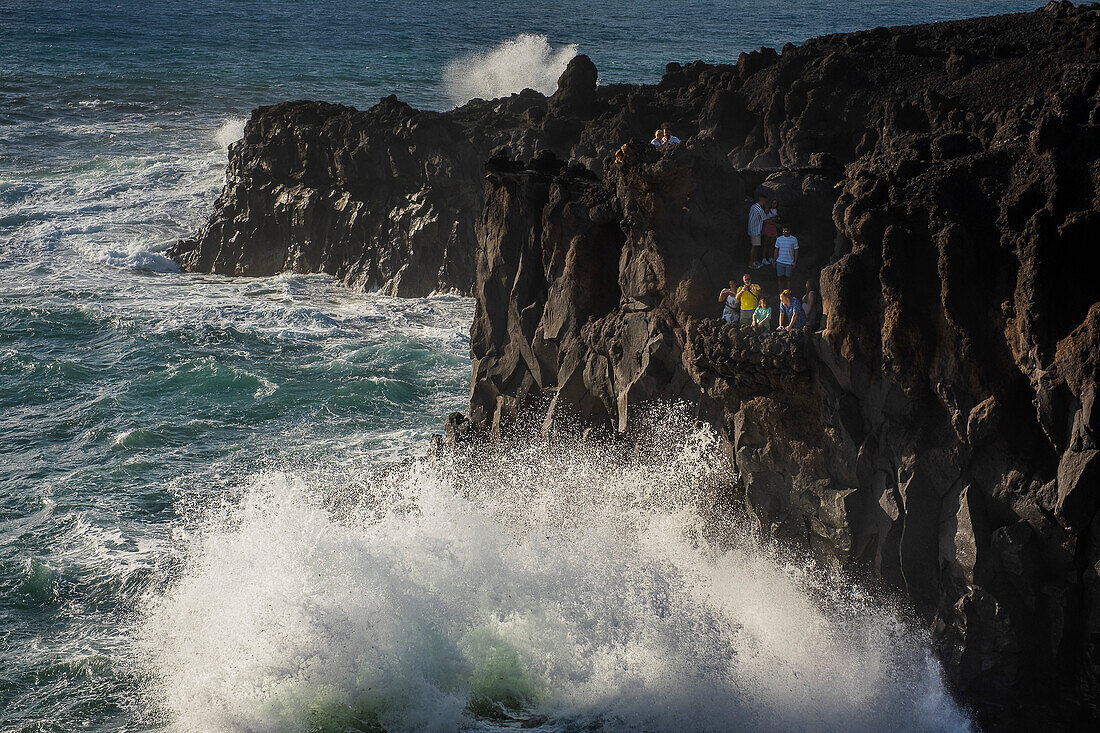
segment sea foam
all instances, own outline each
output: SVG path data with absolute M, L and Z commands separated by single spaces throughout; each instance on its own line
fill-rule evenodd
M 545 35 L 521 34 L 486 51 L 472 54 L 455 60 L 448 64 L 444 73 L 444 83 L 450 98 L 456 106 L 475 98 L 493 99 L 530 88 L 548 95 L 555 91 L 557 79 L 564 71 L 569 62 L 578 52 L 578 46 L 574 44 L 553 47 Z
M 564 435 L 550 445 L 526 431 L 489 449 L 471 449 L 413 463 L 360 491 L 311 486 L 284 474 L 263 475 L 237 507 L 207 516 L 183 537 L 186 548 L 177 580 L 151 600 L 138 642 L 142 663 L 151 673 L 150 695 L 179 730 L 373 729 L 400 730 L 496 729 L 519 722 L 541 730 L 968 730 L 971 724 L 949 696 L 921 635 L 858 589 L 820 568 L 755 540 L 727 511 L 717 511 L 708 499 L 728 483 L 729 468 L 714 434 L 673 411 L 653 418 L 647 447 L 634 451 Z

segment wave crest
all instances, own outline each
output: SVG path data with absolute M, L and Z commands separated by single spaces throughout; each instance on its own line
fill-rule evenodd
M 568 44 L 554 48 L 545 35 L 521 34 L 486 51 L 472 54 L 450 62 L 444 72 L 444 84 L 451 100 L 456 106 L 475 98 L 493 99 L 530 88 L 547 95 L 555 92 L 557 80 L 570 62 L 578 53 L 577 44 Z

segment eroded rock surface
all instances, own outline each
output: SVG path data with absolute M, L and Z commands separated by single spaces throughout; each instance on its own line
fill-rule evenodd
M 450 287 L 476 296 L 470 410 L 447 418 L 448 440 L 490 436 L 526 409 L 544 409 L 547 432 L 565 417 L 629 436 L 635 411 L 651 400 L 685 399 L 724 434 L 743 476 L 745 506 L 763 533 L 786 539 L 903 594 L 928 626 L 954 687 L 992 723 L 1083 724 L 1100 712 L 1100 468 L 1095 400 L 1100 342 L 1100 290 L 1085 267 L 1100 237 L 1100 8 L 1054 3 L 1034 13 L 838 35 L 742 55 L 735 66 L 670 64 L 659 85 L 596 87 L 590 60 L 577 58 L 550 99 L 532 91 L 443 113 L 417 112 L 391 98 L 365 112 L 313 102 L 258 109 L 232 153 L 226 188 L 207 227 L 173 251 L 189 270 L 255 274 L 292 270 L 329 272 L 348 282 L 409 296 Z M 821 335 L 767 336 L 716 323 L 718 290 L 745 270 L 747 200 L 762 183 L 776 192 L 801 242 L 800 275 L 819 275 L 828 329 Z M 615 163 L 613 153 L 628 140 L 644 141 L 664 121 L 686 142 L 665 152 L 635 141 Z
M 664 152 L 636 143 L 621 161 L 590 172 L 545 158 L 525 165 L 497 158 L 488 168 L 478 242 L 473 381 L 466 433 L 498 429 L 522 411 L 549 404 L 545 428 L 567 415 L 629 436 L 634 412 L 650 400 L 685 399 L 726 435 L 744 481 L 744 503 L 762 531 L 813 549 L 817 555 L 900 590 L 927 622 L 954 686 L 994 724 L 1045 719 L 1065 725 L 1096 719 L 1100 696 L 1100 481 L 1093 407 L 1100 355 L 1100 290 L 1083 267 L 1100 238 L 1100 11 L 1054 4 L 1033 14 L 836 36 L 742 58 L 735 70 L 695 66 L 672 68 L 658 87 L 699 112 L 686 144 Z M 715 322 L 717 290 L 744 270 L 746 198 L 766 178 L 785 198 L 805 248 L 801 272 L 819 272 L 828 328 L 820 335 L 765 335 Z

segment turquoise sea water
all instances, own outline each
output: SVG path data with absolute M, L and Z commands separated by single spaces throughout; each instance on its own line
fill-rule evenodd
M 247 280 L 179 274 L 161 253 L 171 241 L 198 226 L 219 188 L 227 151 L 252 106 L 293 98 L 320 98 L 365 107 L 392 91 L 413 104 L 443 109 L 471 96 L 550 84 L 574 47 L 594 57 L 604 82 L 654 82 L 668 60 L 734 61 L 740 51 L 835 31 L 1032 9 L 1032 2 L 721 3 L 243 2 L 7 2 L 0 5 L 0 730 L 336 730 L 540 726 L 547 730 L 824 729 L 966 729 L 966 716 L 948 698 L 918 633 L 827 573 L 750 543 L 716 550 L 690 541 L 700 526 L 688 499 L 721 468 L 706 432 L 665 420 L 656 454 L 625 466 L 598 451 L 553 452 L 523 440 L 487 455 L 416 464 L 447 412 L 464 407 L 468 387 L 470 300 L 447 295 L 405 302 L 347 290 L 322 277 L 293 275 Z

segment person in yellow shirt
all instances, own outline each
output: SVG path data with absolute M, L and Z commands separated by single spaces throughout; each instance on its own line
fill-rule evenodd
M 740 303 L 740 322 L 744 324 L 751 324 L 753 315 L 758 305 L 761 289 L 759 285 L 752 283 L 750 274 L 745 273 L 743 277 L 743 285 L 739 287 L 734 296 Z

